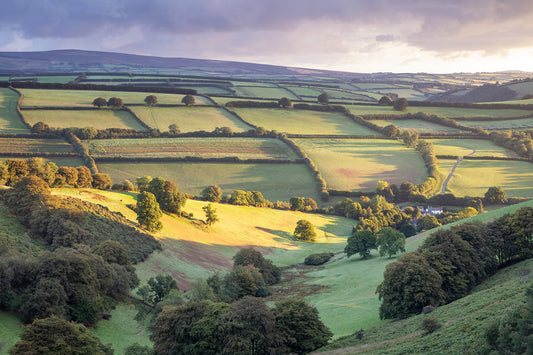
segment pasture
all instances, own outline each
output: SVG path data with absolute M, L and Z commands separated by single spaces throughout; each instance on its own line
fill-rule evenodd
M 454 173 L 447 186 L 446 192 L 450 192 L 457 196 L 464 196 L 483 197 L 488 188 L 495 186 L 503 188 L 508 197 L 528 197 L 533 198 L 533 185 L 531 184 L 533 173 L 533 164 L 529 162 L 511 161 L 469 160 L 463 160 L 459 164 Z M 440 159 L 438 163 L 443 174 L 447 176 L 456 161 L 452 160 L 444 160 Z
M 456 120 L 457 123 L 465 126 L 476 127 L 480 127 L 484 129 L 491 130 L 517 130 L 521 128 L 533 128 L 533 116 L 529 118 L 506 120 L 496 120 L 480 121 L 476 121 Z
M 277 87 L 271 87 L 249 86 L 238 86 L 233 88 L 236 96 L 246 97 L 261 98 L 266 98 L 279 99 L 283 97 L 286 97 L 292 100 L 298 100 L 299 98 L 289 91 L 283 88 Z
M 451 133 L 460 133 L 464 131 L 458 129 L 422 120 L 416 119 L 408 119 L 404 120 L 375 120 L 369 121 L 379 126 L 384 127 L 392 124 L 401 129 L 402 130 L 414 130 L 420 133 L 431 133 L 435 134 L 442 133 L 446 134 Z
M 279 140 L 268 138 L 235 138 L 211 137 L 209 138 L 159 138 L 137 139 L 119 139 L 93 140 L 85 142 L 89 149 L 90 154 L 96 157 L 114 157 L 118 156 L 131 158 L 140 157 L 185 157 L 189 156 L 207 158 L 237 157 L 241 159 L 278 159 L 293 160 L 297 158 L 293 150 Z
M 518 109 L 487 109 L 444 107 L 409 106 L 405 111 L 397 111 L 392 108 L 392 106 L 383 106 L 377 105 L 373 106 L 367 105 L 345 105 L 353 115 L 401 115 L 409 113 L 414 114 L 420 112 L 426 113 L 430 115 L 436 115 L 449 118 L 472 117 L 487 117 L 487 119 L 496 118 L 500 118 L 521 117 L 531 115 L 531 111 Z
M 73 152 L 72 146 L 64 140 L 58 139 L 44 139 L 22 138 L 0 138 L 0 153 L 5 155 L 11 153 L 32 153 L 38 156 L 47 153 L 69 153 Z
M 322 93 L 320 90 L 309 87 L 299 86 L 290 86 L 284 85 L 286 88 L 296 93 L 297 95 L 302 96 L 312 97 L 316 98 L 317 97 Z
M 16 109 L 19 96 L 16 92 L 10 89 L 6 88 L 0 88 L 0 133 L 11 134 L 25 134 L 29 133 L 29 129 L 23 122 L 18 114 Z
M 327 183 L 328 188 L 339 190 L 361 191 L 374 191 L 378 180 L 383 180 L 398 185 L 407 180 L 415 184 L 422 182 L 427 175 L 423 160 L 415 150 L 408 148 L 396 140 L 366 139 L 353 140 L 349 139 L 295 139 L 296 143 L 305 151 L 316 165 Z
M 155 177 L 159 176 L 175 182 L 181 191 L 197 195 L 207 186 L 215 184 L 219 185 L 225 194 L 235 190 L 261 191 L 265 198 L 274 202 L 278 200 L 288 201 L 291 197 L 296 196 L 310 197 L 318 201 L 318 194 L 316 182 L 312 177 L 308 168 L 302 164 L 247 164 L 225 163 L 97 163 L 98 168 L 101 173 L 109 173 L 114 182 L 120 182 L 127 179 L 133 182 L 137 178 L 144 175 Z
M 380 136 L 381 134 L 356 123 L 342 114 L 336 113 L 321 112 L 304 110 L 284 109 L 235 108 L 234 111 L 248 122 L 257 126 L 262 126 L 269 130 L 274 130 L 294 134 L 328 134 L 349 135 L 372 136 Z
M 473 139 L 428 139 L 427 141 L 432 143 L 436 155 L 449 155 L 464 156 L 470 154 L 474 149 L 477 152 L 472 156 L 510 157 L 518 157 L 516 153 L 508 149 L 499 146 L 489 140 Z
M 128 129 L 133 129 L 139 131 L 143 131 L 147 129 L 134 117 L 128 111 L 101 109 L 96 109 L 92 110 L 24 110 L 23 114 L 27 122 L 32 126 L 36 123 L 41 121 L 54 128 L 85 127 L 93 127 L 97 129 L 117 128 Z
M 63 90 L 29 89 L 20 89 L 19 91 L 25 96 L 21 104 L 22 107 L 39 107 L 56 106 L 79 107 L 93 107 L 92 103 L 95 98 L 100 97 L 107 99 L 114 97 L 121 98 L 126 105 L 131 104 L 144 104 L 145 97 L 152 94 L 158 97 L 158 103 L 163 104 L 170 104 L 181 105 L 181 101 L 184 95 L 176 94 L 170 94 L 143 92 L 100 91 L 86 90 Z M 211 104 L 201 97 L 195 95 L 195 100 L 197 104 Z
M 138 106 L 136 107 L 131 107 L 132 111 L 146 124 L 151 127 L 159 129 L 162 131 L 168 131 L 168 127 L 172 124 L 177 124 L 181 132 L 206 131 L 212 131 L 217 127 L 227 127 L 231 128 L 233 132 L 243 132 L 253 128 L 240 120 L 232 114 L 220 108 L 210 107 L 156 107 L 152 108 L 145 106 Z

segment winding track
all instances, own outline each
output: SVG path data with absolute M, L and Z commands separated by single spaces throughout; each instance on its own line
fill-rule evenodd
M 459 158 L 452 169 L 451 170 L 448 176 L 444 182 L 443 185 L 442 189 L 440 193 L 440 194 L 444 194 L 445 191 L 448 183 L 452 176 L 455 170 L 458 165 L 463 159 L 465 156 L 469 156 L 475 154 L 477 150 L 473 149 L 474 150 L 470 153 L 464 156 Z

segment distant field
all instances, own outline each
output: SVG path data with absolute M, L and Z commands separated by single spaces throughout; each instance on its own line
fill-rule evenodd
M 295 86 L 284 86 L 287 88 L 291 90 L 297 94 L 297 95 L 304 96 L 311 96 L 318 97 L 322 92 L 316 89 L 311 88 L 307 87 Z
M 516 92 L 516 96 L 518 100 L 519 99 L 526 95 L 533 95 L 533 81 L 529 81 L 529 82 L 516 83 L 508 85 L 506 85 L 506 87 Z
M 266 138 L 214 138 L 164 138 L 134 139 L 120 139 L 92 140 L 84 143 L 89 147 L 90 154 L 96 157 L 111 157 L 115 156 L 130 157 L 183 157 L 190 156 L 206 158 L 237 157 L 241 159 L 283 159 L 292 160 L 297 158 L 296 154 L 286 145 L 279 140 Z
M 392 106 L 383 106 L 377 105 L 373 106 L 361 105 L 345 105 L 354 115 L 375 115 L 379 114 L 400 115 L 408 113 L 413 113 L 422 112 L 450 118 L 465 117 L 476 117 L 499 118 L 520 117 L 528 115 L 531 115 L 531 111 L 518 109 L 485 109 L 465 108 L 443 107 L 428 107 L 410 106 L 404 111 L 397 111 L 392 108 Z
M 454 173 L 447 186 L 446 192 L 450 192 L 457 196 L 466 196 L 483 197 L 488 188 L 495 186 L 503 188 L 507 195 L 511 197 L 533 197 L 533 187 L 531 178 L 533 175 L 533 164 L 528 162 L 508 161 L 470 160 L 463 160 L 459 164 Z M 451 170 L 455 162 L 451 160 L 439 160 L 439 166 L 442 173 L 447 175 Z
M 167 131 L 170 124 L 177 124 L 181 132 L 188 132 L 204 130 L 211 132 L 217 127 L 229 127 L 235 132 L 241 132 L 246 131 L 252 128 L 241 121 L 232 114 L 220 108 L 208 107 L 159 107 L 151 108 L 144 106 L 140 106 L 131 108 L 139 118 L 149 126 L 163 131 Z
M 235 90 L 237 96 L 247 97 L 268 98 L 272 98 L 279 99 L 283 97 L 287 97 L 292 100 L 300 99 L 289 91 L 283 88 L 275 87 L 274 88 L 270 87 L 248 86 L 249 87 L 240 86 L 232 88 Z
M 488 130 L 495 129 L 508 129 L 529 128 L 533 128 L 533 116 L 529 118 L 510 120 L 505 120 L 497 121 L 499 120 L 483 121 L 470 121 L 456 120 L 456 122 L 462 125 L 474 127 L 481 127 Z
M 215 184 L 219 185 L 225 194 L 237 189 L 261 191 L 267 199 L 273 201 L 282 200 L 287 201 L 293 196 L 303 196 L 318 199 L 316 183 L 307 167 L 302 164 L 253 164 L 197 163 L 98 163 L 99 172 L 110 174 L 113 181 L 119 182 L 125 179 L 133 181 L 138 177 L 145 175 L 155 177 L 159 176 L 174 181 L 181 191 L 198 195 L 205 187 Z
M 36 106 L 36 107 L 49 106 L 66 106 L 93 107 L 92 103 L 95 98 L 100 97 L 107 99 L 114 97 L 121 98 L 125 104 L 144 104 L 145 97 L 152 94 L 158 97 L 158 103 L 163 104 L 180 104 L 184 95 L 143 92 L 100 91 L 82 90 L 57 90 L 35 89 L 19 89 L 24 96 L 21 106 L 29 107 Z M 207 104 L 202 97 L 195 96 L 196 103 Z
M 0 88 L 0 133 L 13 134 L 24 134 L 29 133 L 29 130 L 23 122 L 19 116 L 16 110 L 17 103 L 19 96 L 16 92 L 7 88 Z
M 269 109 L 237 108 L 233 110 L 247 121 L 257 126 L 262 126 L 269 130 L 275 129 L 279 132 L 285 132 L 295 134 L 333 134 L 350 135 L 373 136 L 379 136 L 379 133 L 357 124 L 340 113 L 332 113 L 303 110 L 283 109 Z
M 295 139 L 296 143 L 307 153 L 317 166 L 327 183 L 328 187 L 334 189 L 355 191 L 359 190 L 368 191 L 374 191 L 378 180 L 384 180 L 398 185 L 407 180 L 416 184 L 422 182 L 427 175 L 423 160 L 415 150 L 406 147 L 397 141 L 387 140 L 375 140 L 369 139 L 362 140 L 334 139 Z
M 397 89 L 400 87 L 396 85 L 395 84 L 383 83 L 357 83 L 359 82 L 351 84 L 354 86 L 364 90 L 387 89 Z
M 259 87 L 265 87 L 276 88 L 278 87 L 276 84 L 263 82 L 243 81 L 232 81 L 231 83 L 235 86 L 240 87 L 244 86 L 245 87 L 250 87 L 254 86 Z
M 246 100 L 244 101 L 264 102 L 276 102 L 279 100 L 269 99 L 271 100 L 267 99 L 266 100 L 262 99 L 258 99 L 250 98 L 251 99 L 246 98 L 246 99 L 231 97 L 223 97 L 211 96 L 211 100 L 212 98 L 218 105 L 223 106 L 228 102 L 233 101 L 241 101 Z
M 365 92 L 364 96 L 363 94 L 355 93 L 348 91 L 336 90 L 332 89 L 326 89 L 325 92 L 327 93 L 330 100 L 337 100 L 344 99 L 362 101 L 370 101 L 375 102 L 368 96 L 372 96 L 373 95 L 369 92 L 367 96 Z
M 396 126 L 401 129 L 413 129 L 421 133 L 458 133 L 463 131 L 453 128 L 422 120 L 414 119 L 410 119 L 408 120 L 371 120 L 371 122 L 379 126 L 384 127 L 392 124 Z
M 96 110 L 93 110 L 24 110 L 23 114 L 27 122 L 32 126 L 36 123 L 40 121 L 44 122 L 51 127 L 58 128 L 81 127 L 93 127 L 97 129 L 117 128 L 130 129 L 134 129 L 138 131 L 142 131 L 146 130 L 129 112 L 123 111 L 116 111 L 104 109 Z
M 201 94 L 210 95 L 234 95 L 234 92 L 229 88 L 225 88 L 217 86 L 205 86 L 185 85 L 181 85 L 177 82 L 175 86 L 187 89 L 193 89 L 197 91 L 197 93 Z
M 517 157 L 517 154 L 512 151 L 502 147 L 498 146 L 491 141 L 487 140 L 473 139 L 429 139 L 428 141 L 433 144 L 435 153 L 437 155 L 452 155 L 463 156 L 471 153 L 474 148 L 477 152 L 472 156 L 482 156 L 505 157 Z
M 33 153 L 37 154 L 48 153 L 60 153 L 73 152 L 72 146 L 68 143 L 59 139 L 40 139 L 18 138 L 0 138 L 0 153 Z

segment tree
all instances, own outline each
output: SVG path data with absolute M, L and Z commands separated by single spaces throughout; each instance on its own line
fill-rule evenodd
M 428 214 L 425 214 L 418 222 L 418 230 L 420 231 L 429 230 L 437 227 L 441 225 L 441 224 L 436 217 Z
M 442 279 L 438 272 L 433 269 L 425 258 L 420 253 L 409 253 L 403 255 L 399 260 L 388 264 L 384 273 L 384 280 L 378 287 L 376 291 L 379 295 L 379 299 L 383 300 L 379 310 L 381 319 L 387 319 L 399 317 L 404 318 L 410 315 L 420 313 L 423 307 L 428 305 L 432 305 L 436 306 L 444 301 L 444 293 L 441 288 L 442 283 Z
M 305 241 L 312 242 L 315 240 L 316 236 L 316 232 L 314 226 L 309 221 L 305 220 L 299 220 L 293 234 L 298 239 L 302 241 Z
M 498 187 L 490 187 L 485 194 L 484 201 L 484 203 L 488 205 L 495 204 L 503 204 L 507 202 L 506 195 L 505 191 L 502 188 Z
M 91 187 L 92 185 L 92 178 L 91 171 L 85 166 L 80 166 L 76 168 L 78 172 L 78 180 L 76 184 L 76 187 L 81 188 Z
M 236 253 L 233 258 L 234 262 L 233 267 L 244 266 L 251 265 L 259 269 L 265 281 L 269 285 L 275 284 L 280 281 L 281 275 L 281 270 L 270 261 L 272 260 L 265 259 L 262 254 L 251 247 L 243 248 Z
M 286 108 L 291 107 L 292 105 L 292 103 L 290 99 L 286 97 L 282 97 L 278 102 L 281 107 Z
M 201 192 L 201 196 L 206 200 L 212 202 L 219 202 L 222 198 L 222 191 L 220 187 L 216 185 L 212 185 L 207 187 Z
M 119 108 L 119 109 L 123 107 L 124 105 L 123 100 L 120 98 L 115 97 L 111 97 L 108 101 L 108 106 L 114 107 L 115 108 Z
M 150 231 L 158 231 L 162 229 L 162 224 L 159 219 L 162 217 L 162 213 L 158 203 L 157 202 L 154 195 L 150 192 L 144 191 L 138 195 L 137 204 L 135 210 L 137 214 L 137 220 L 141 226 L 145 228 Z
M 175 123 L 168 126 L 169 130 L 169 132 L 173 135 L 178 135 L 180 132 L 179 126 Z
M 401 111 L 405 111 L 409 105 L 408 106 L 408 101 L 404 98 L 400 98 L 396 100 L 395 99 L 393 106 L 394 110 Z
M 393 104 L 393 102 L 389 96 L 382 96 L 378 102 L 379 105 L 386 106 L 392 106 Z
M 347 243 L 344 251 L 348 257 L 357 253 L 364 259 L 371 255 L 370 251 L 377 248 L 377 238 L 375 234 L 371 231 L 367 230 L 358 231 L 348 238 Z
M 121 265 L 131 265 L 130 258 L 127 251 L 122 244 L 116 241 L 112 240 L 106 240 L 94 248 L 93 251 L 94 254 L 99 255 L 108 263 L 115 263 Z
M 144 177 L 137 178 L 136 181 L 136 187 L 139 192 L 142 192 L 147 190 L 150 182 L 152 181 L 152 178 L 149 176 L 142 176 Z
M 156 304 L 163 300 L 165 296 L 166 296 L 173 290 L 179 290 L 176 281 L 169 275 L 164 276 L 162 275 L 157 275 L 155 278 L 151 277 L 148 281 L 149 292 L 150 292 L 148 300 L 153 304 Z
M 187 94 L 189 95 L 185 95 L 182 99 L 181 102 L 187 106 L 191 106 L 195 104 L 195 99 L 193 95 Z
M 110 189 L 112 185 L 112 181 L 109 175 L 110 174 L 98 173 L 93 175 L 92 176 L 92 186 L 97 189 Z
M 303 211 L 305 207 L 305 199 L 302 197 L 291 197 L 289 201 L 290 205 L 290 209 L 294 211 Z
M 144 101 L 147 105 L 151 107 L 151 106 L 155 105 L 158 101 L 157 97 L 154 95 L 149 95 L 145 97 Z
M 321 94 L 317 97 L 317 101 L 321 104 L 325 104 L 324 105 L 328 104 L 329 100 L 329 97 L 327 93 L 325 92 Z
M 94 99 L 92 103 L 95 106 L 99 108 L 103 107 L 104 106 L 108 105 L 108 103 L 105 98 L 101 97 L 97 97 L 99 98 Z
M 39 121 L 32 126 L 31 132 L 34 133 L 38 134 L 45 133 L 49 132 L 50 128 L 49 125 L 41 121 Z
M 136 342 L 134 342 L 134 343 L 124 348 L 124 355 L 155 355 L 155 353 L 153 349 L 148 346 L 143 346 Z
M 302 300 L 288 300 L 276 304 L 273 311 L 275 318 L 275 322 L 277 327 L 284 337 L 290 353 L 306 354 L 327 344 L 333 333 L 321 322 L 317 309 Z
M 21 336 L 21 340 L 10 350 L 10 354 L 14 355 L 23 354 L 106 354 L 113 354 L 113 350 L 109 347 L 102 344 L 99 339 L 91 334 L 90 330 L 81 324 L 66 321 L 54 316 L 48 318 L 35 320 L 32 324 L 24 327 Z
M 73 167 L 69 167 L 63 166 L 58 168 L 58 174 L 64 177 L 65 179 L 65 183 L 72 186 L 76 186 L 78 181 L 78 170 Z
M 385 126 L 383 129 L 384 134 L 389 137 L 396 137 L 400 136 L 401 132 L 399 128 L 393 124 L 392 124 Z
M 206 224 L 210 226 L 217 222 L 219 222 L 218 216 L 216 214 L 216 209 L 212 207 L 212 204 L 208 204 L 208 205 L 202 207 L 202 209 L 205 213 L 206 217 Z
M 388 255 L 390 259 L 394 255 L 395 255 L 399 252 L 405 252 L 405 235 L 398 231 L 390 227 L 383 227 L 378 233 L 378 237 L 377 244 L 379 251 L 380 256 Z

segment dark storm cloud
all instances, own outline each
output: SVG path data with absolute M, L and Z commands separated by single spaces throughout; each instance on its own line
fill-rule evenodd
M 338 23 L 356 27 L 363 31 L 368 28 L 383 34 L 372 37 L 377 42 L 390 41 L 404 42 L 422 49 L 443 52 L 470 50 L 498 51 L 518 47 L 531 46 L 533 10 L 529 0 L 406 0 L 402 1 L 388 0 L 330 0 L 142 0 L 17 0 L 8 5 L 4 5 L 0 14 L 0 30 L 16 31 L 26 38 L 83 38 L 104 30 L 108 33 L 128 31 L 133 28 L 141 28 L 147 33 L 171 35 L 255 31 L 260 31 L 264 37 L 272 30 L 290 31 L 300 24 L 317 21 L 316 31 L 328 31 L 327 24 Z

